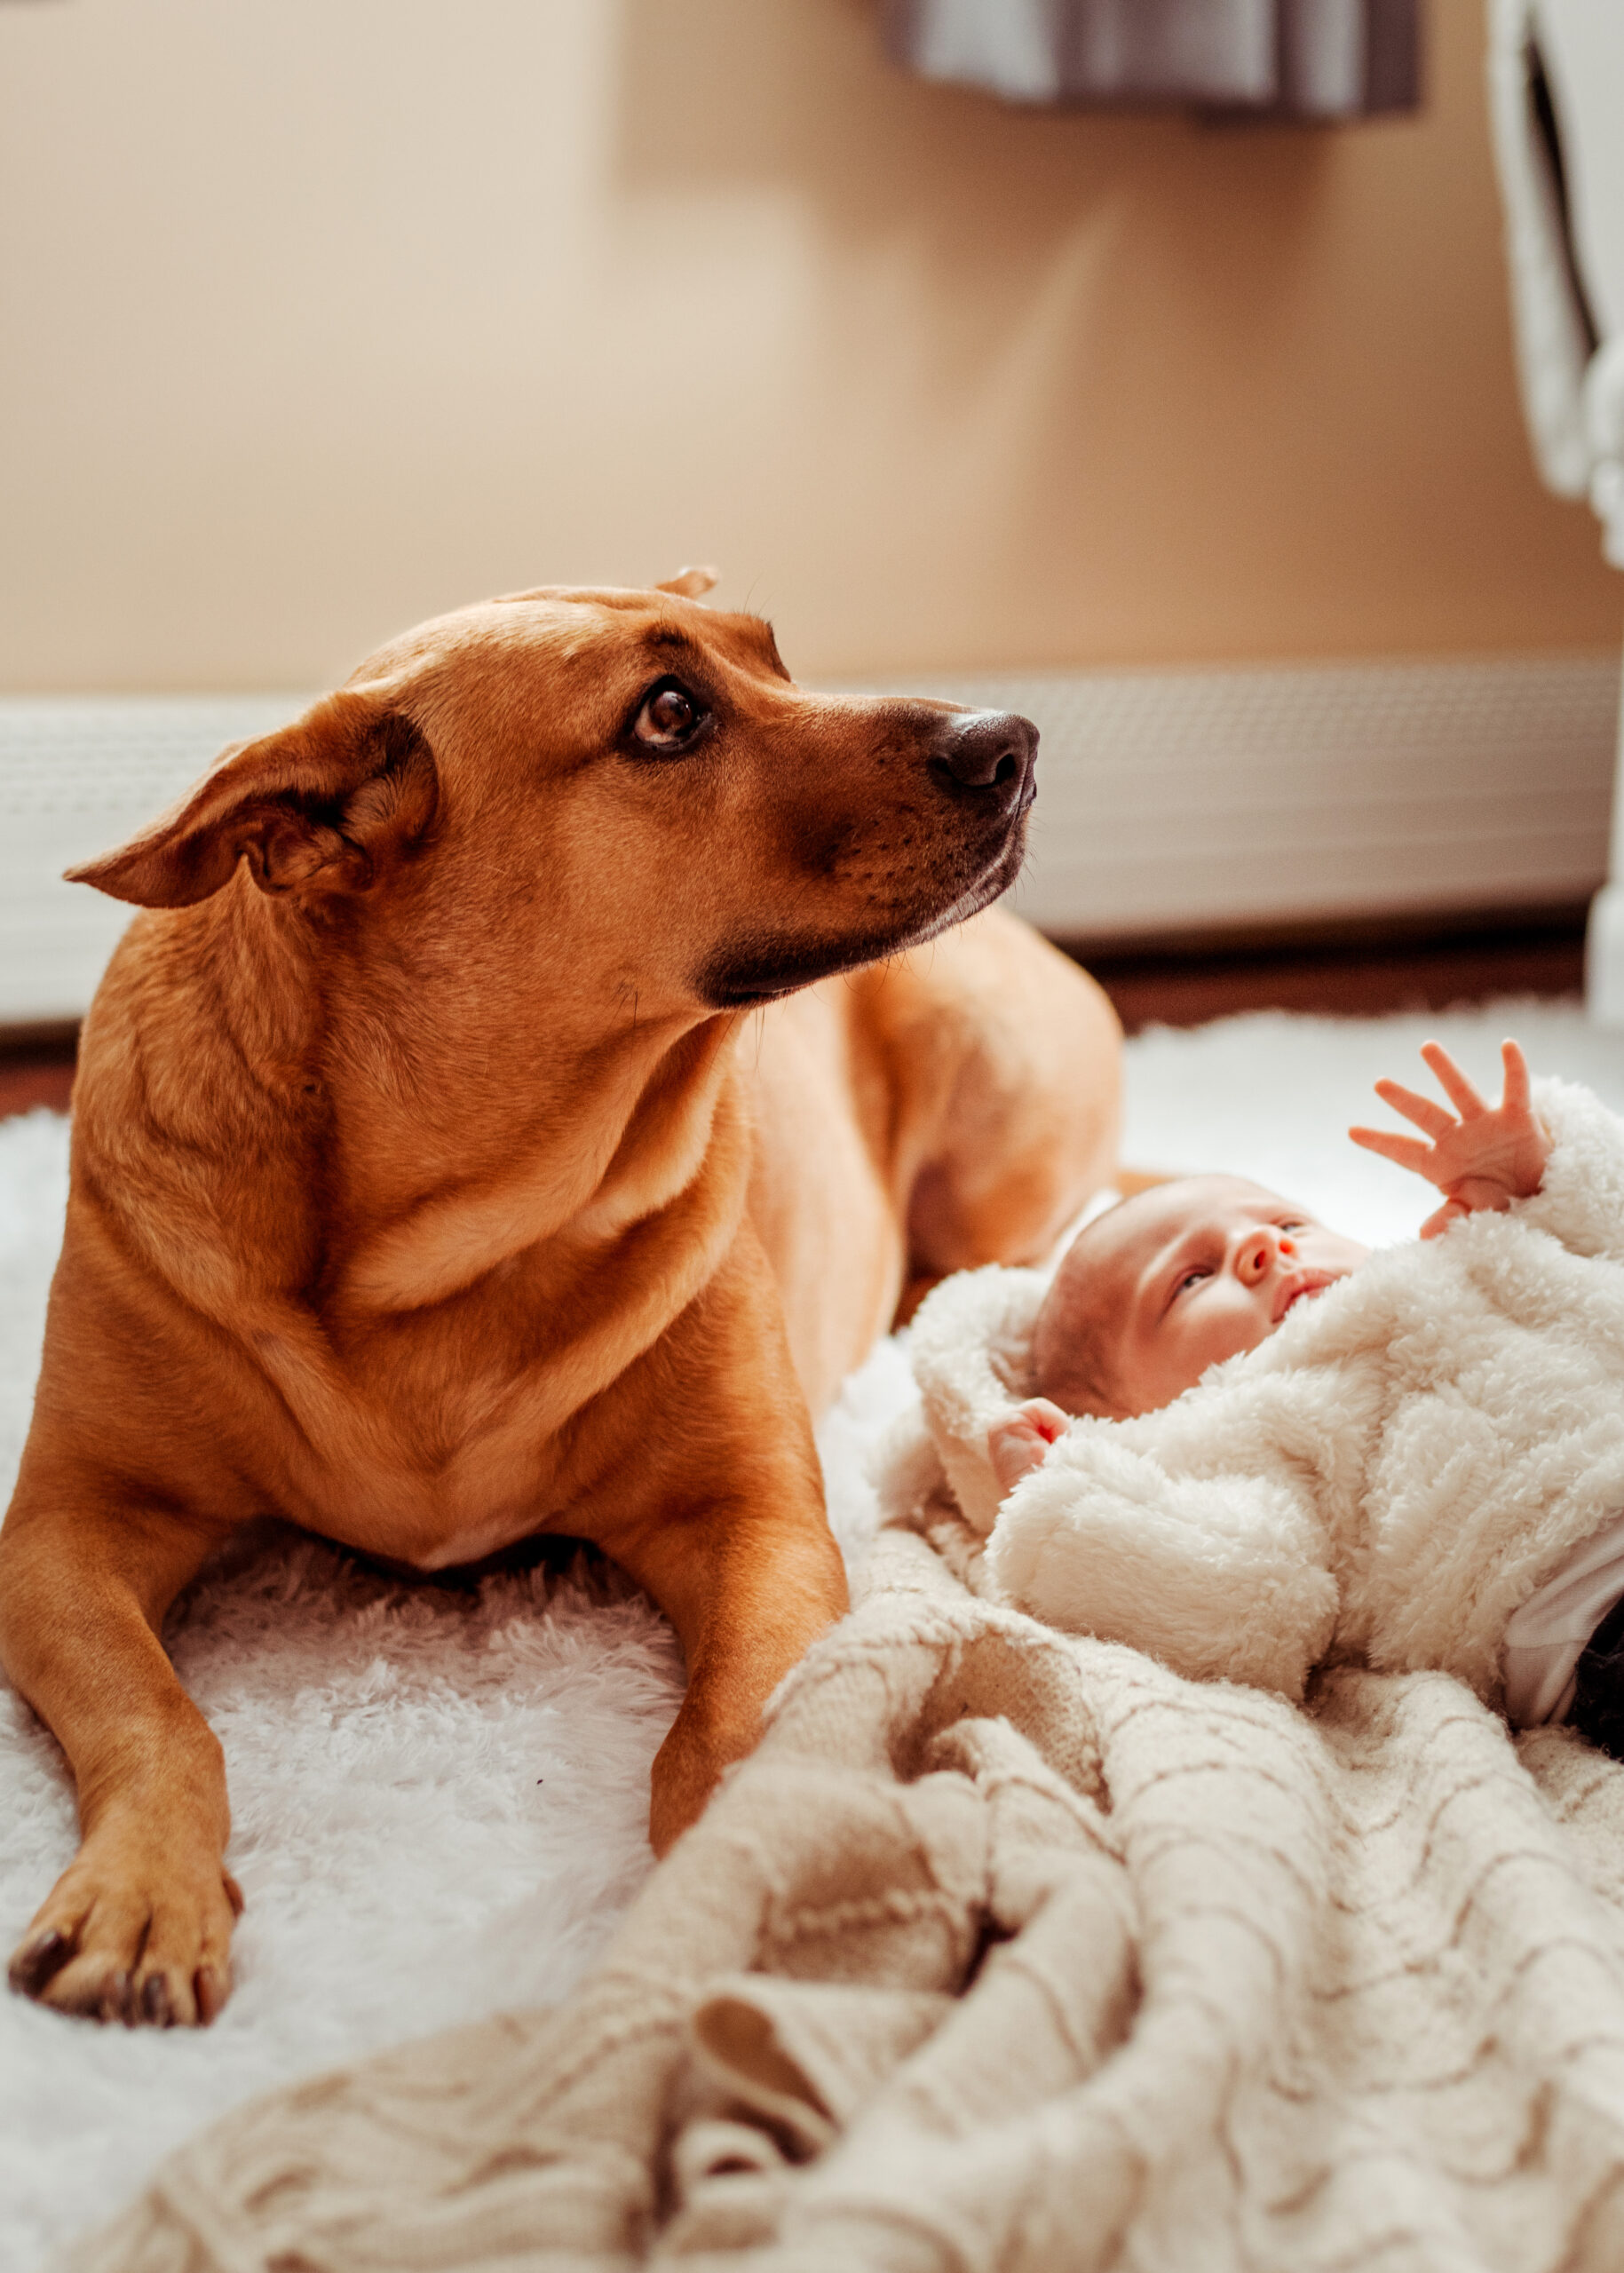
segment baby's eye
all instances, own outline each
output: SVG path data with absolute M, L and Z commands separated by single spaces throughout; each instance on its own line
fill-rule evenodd
M 1181 1295 L 1192 1286 L 1211 1276 L 1210 1271 L 1203 1267 L 1196 1267 L 1184 1274 L 1175 1286 L 1173 1292 L 1175 1296 Z

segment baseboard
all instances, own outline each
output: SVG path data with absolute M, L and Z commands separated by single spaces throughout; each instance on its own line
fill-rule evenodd
M 1576 903 L 1604 878 L 1620 693 L 1617 655 L 1549 653 L 1199 669 L 931 677 L 927 691 L 978 706 L 1020 709 L 1041 725 L 1040 788 L 1028 865 L 1012 903 L 1055 935 L 1104 940 L 1202 935 Z M 263 732 L 297 713 L 300 696 L 0 698 L 0 1026 L 71 1018 L 82 1013 L 129 911 L 59 880 L 62 867 L 118 843 L 180 792 L 226 744 Z

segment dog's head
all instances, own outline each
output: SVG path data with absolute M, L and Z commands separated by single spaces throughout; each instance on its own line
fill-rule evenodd
M 764 621 L 700 606 L 704 571 L 652 590 L 545 589 L 483 604 L 429 622 L 390 643 L 293 726 L 226 754 L 190 794 L 133 842 L 71 875 L 139 906 L 182 907 L 234 884 L 281 896 L 291 913 L 431 950 L 431 967 L 487 988 L 569 986 L 578 996 L 614 994 L 655 1016 L 748 1006 L 922 941 L 999 896 L 1018 872 L 1033 789 L 1036 731 L 1026 719 L 924 701 L 812 695 L 792 683 Z

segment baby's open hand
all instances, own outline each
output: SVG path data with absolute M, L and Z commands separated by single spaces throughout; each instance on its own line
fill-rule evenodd
M 988 1454 L 1002 1491 L 1007 1493 L 1030 1469 L 1042 1463 L 1050 1445 L 1067 1430 L 1070 1420 L 1064 1411 L 1047 1398 L 1029 1399 L 1016 1412 L 994 1423 L 988 1430 Z
M 1430 1142 L 1388 1131 L 1354 1126 L 1349 1132 L 1353 1142 L 1426 1178 L 1446 1195 L 1446 1201 L 1422 1226 L 1422 1238 L 1434 1238 L 1456 1218 L 1477 1210 L 1500 1210 L 1540 1191 L 1551 1141 L 1530 1105 L 1528 1070 L 1519 1045 L 1509 1039 L 1503 1043 L 1504 1093 L 1500 1105 L 1489 1107 L 1442 1047 L 1434 1041 L 1424 1044 L 1420 1053 L 1454 1105 L 1459 1119 L 1434 1100 L 1388 1079 L 1375 1083 L 1377 1095 L 1425 1133 Z

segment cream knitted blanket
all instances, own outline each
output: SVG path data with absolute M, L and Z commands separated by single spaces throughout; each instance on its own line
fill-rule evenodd
M 602 1965 L 568 2002 L 416 2043 L 237 2111 L 173 2158 L 136 2206 L 63 2261 L 75 2273 L 485 2273 L 661 2266 L 827 2273 L 1053 2273 L 1097 2267 L 1316 2273 L 1616 2268 L 1624 2263 L 1624 1773 L 1559 1731 L 1512 1742 L 1470 1691 L 1443 1675 L 1320 1676 L 1305 1711 L 1262 1691 L 1186 1682 L 1131 1650 L 1058 1634 L 968 1593 L 923 1535 L 883 1532 L 860 1603 L 780 1692 L 765 1739 L 641 1895 Z

